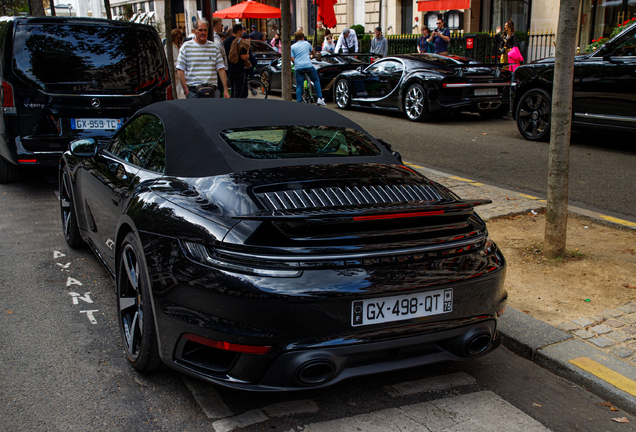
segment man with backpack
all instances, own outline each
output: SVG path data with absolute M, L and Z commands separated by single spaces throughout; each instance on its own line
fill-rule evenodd
M 223 43 L 225 49 L 228 54 L 228 79 L 232 98 L 238 98 L 242 97 L 245 83 L 247 69 L 252 66 L 249 60 L 249 54 L 250 44 L 249 39 L 244 39 L 241 37 L 243 30 L 242 24 L 238 23 L 233 26 L 233 35 L 227 38 Z

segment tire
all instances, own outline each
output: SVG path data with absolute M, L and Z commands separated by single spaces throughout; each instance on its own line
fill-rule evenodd
M 267 87 L 263 83 L 260 79 L 251 79 L 247 81 L 247 99 L 267 99 L 268 93 Z
M 351 92 L 349 82 L 345 79 L 340 79 L 336 84 L 334 88 L 334 99 L 337 106 L 341 109 L 349 109 L 351 106 Z
M 143 253 L 133 233 L 128 233 L 124 239 L 119 249 L 116 284 L 118 319 L 124 347 L 128 360 L 135 369 L 141 372 L 151 372 L 162 368 L 162 362 L 159 356 L 157 338 L 151 302 L 147 270 Z
M 303 89 L 302 98 L 303 103 L 314 104 L 316 103 L 316 98 L 314 95 L 313 83 L 309 82 L 306 88 Z
M 420 84 L 414 83 L 409 86 L 406 91 L 404 97 L 404 112 L 409 120 L 416 122 L 427 120 L 431 118 L 430 114 L 427 107 L 426 93 L 424 89 Z
M 11 183 L 19 181 L 20 168 L 0 156 L 0 184 Z
M 527 92 L 523 95 L 516 109 L 516 119 L 518 130 L 525 139 L 532 141 L 549 141 L 550 137 L 551 115 L 551 98 L 549 94 L 541 89 L 535 89 Z
M 59 189 L 60 208 L 63 231 L 64 237 L 68 245 L 72 248 L 77 248 L 83 245 L 83 241 L 79 231 L 73 197 L 70 179 L 68 172 L 64 169 L 60 180 Z

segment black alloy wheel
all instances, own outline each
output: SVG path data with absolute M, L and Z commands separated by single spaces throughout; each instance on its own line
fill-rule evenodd
M 349 109 L 351 105 L 351 93 L 349 84 L 346 79 L 340 79 L 336 84 L 334 90 L 334 95 L 335 101 L 337 105 L 340 109 Z
M 427 108 L 426 94 L 424 89 L 420 84 L 414 83 L 408 87 L 404 97 L 404 110 L 409 120 L 416 122 L 422 121 L 430 119 L 430 115 Z
M 60 208 L 64 236 L 67 243 L 71 248 L 76 248 L 82 245 L 83 241 L 79 231 L 71 188 L 70 177 L 65 167 L 61 179 L 59 186 Z
M 121 245 L 120 249 L 116 278 L 119 324 L 124 344 L 124 348 L 128 359 L 135 369 L 142 372 L 149 372 L 159 369 L 162 365 L 158 352 L 158 347 L 149 289 L 149 285 L 144 257 L 141 249 L 133 233 L 128 233 Z
M 549 141 L 550 137 L 551 115 L 551 98 L 549 94 L 541 89 L 535 89 L 529 91 L 523 95 L 517 107 L 516 114 L 517 127 L 522 136 L 526 139 L 532 141 Z

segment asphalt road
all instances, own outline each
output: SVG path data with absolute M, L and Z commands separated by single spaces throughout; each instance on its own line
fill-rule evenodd
M 401 153 L 404 159 L 420 165 L 502 187 L 523 191 L 536 196 L 546 197 L 549 153 L 549 143 L 528 142 L 520 136 L 514 121 L 508 118 L 493 120 L 485 120 L 474 114 L 462 114 L 451 117 L 443 117 L 430 123 L 414 123 L 407 120 L 403 114 L 365 109 L 355 108 L 348 111 L 337 111 L 361 125 L 370 133 L 392 144 L 395 149 Z M 586 132 L 573 132 L 570 149 L 570 160 L 569 195 L 570 204 L 636 222 L 636 177 L 633 170 L 636 165 L 636 140 L 633 135 Z M 329 104 L 330 108 L 337 109 L 334 104 Z
M 170 369 L 147 375 L 137 373 L 128 365 L 122 350 L 116 316 L 114 284 L 88 248 L 69 249 L 61 235 L 56 179 L 53 172 L 45 176 L 34 176 L 20 184 L 0 185 L 0 320 L 0 428 L 4 431 L 225 431 L 300 430 L 311 431 L 372 430 L 413 432 L 418 431 L 464 430 L 557 431 L 607 432 L 633 430 L 636 419 L 621 411 L 613 411 L 597 397 L 502 348 L 487 356 L 468 363 L 446 363 L 348 380 L 326 389 L 291 393 L 247 393 L 220 388 L 183 377 Z M 611 419 L 627 417 L 631 424 L 620 424 Z

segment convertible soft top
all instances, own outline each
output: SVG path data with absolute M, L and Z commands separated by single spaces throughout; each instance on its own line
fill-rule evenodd
M 205 177 L 258 169 L 290 166 L 343 163 L 370 163 L 395 164 L 399 162 L 381 145 L 377 144 L 383 153 L 378 156 L 356 157 L 331 157 L 327 160 L 323 158 L 253 159 L 241 156 L 225 143 L 219 133 L 228 129 L 269 126 L 328 126 L 358 130 L 369 136 L 360 126 L 332 110 L 297 102 L 269 100 L 234 99 L 186 99 L 156 103 L 139 110 L 138 114 L 149 113 L 155 115 L 163 122 L 166 132 L 166 175 L 182 177 Z

